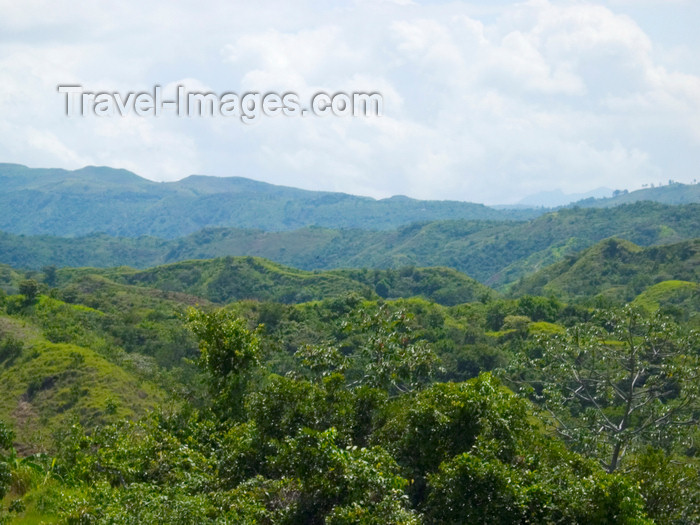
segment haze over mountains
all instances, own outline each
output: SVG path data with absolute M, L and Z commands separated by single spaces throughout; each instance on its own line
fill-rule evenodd
M 610 198 L 613 194 L 613 190 L 601 187 L 584 193 L 568 194 L 559 189 L 541 192 L 527 196 L 519 201 L 517 205 L 523 207 L 541 207 L 550 208 L 568 205 L 568 204 L 591 198 Z
M 187 235 L 208 227 L 230 227 L 276 231 L 287 231 L 309 226 L 333 228 L 358 228 L 368 230 L 390 230 L 410 223 L 460 219 L 471 220 L 528 220 L 544 213 L 543 209 L 497 209 L 474 203 L 451 201 L 423 201 L 400 196 L 379 200 L 340 193 L 318 192 L 268 184 L 240 177 L 227 178 L 191 176 L 177 182 L 159 183 L 142 178 L 131 172 L 104 167 L 88 167 L 73 171 L 57 169 L 33 169 L 15 164 L 0 164 L 0 230 L 15 234 L 36 235 L 42 234 L 70 237 L 100 232 L 115 236 L 134 237 L 149 235 L 170 239 Z M 700 185 L 674 185 L 637 191 L 608 199 L 583 201 L 580 206 L 608 206 L 645 200 L 671 204 L 700 202 Z
M 102 167 L 88 167 L 74 171 L 54 169 L 32 169 L 17 165 L 0 164 L 0 230 L 21 234 L 40 234 L 75 236 L 98 232 L 129 237 L 148 235 L 170 238 L 186 235 L 206 227 L 221 226 L 281 231 L 313 225 L 340 228 L 391 229 L 410 222 L 449 219 L 486 219 L 497 220 L 530 218 L 541 212 L 513 210 L 496 210 L 480 204 L 451 201 L 421 201 L 400 196 L 379 200 L 339 193 L 317 192 L 269 184 L 239 177 L 220 178 L 216 177 L 191 176 L 177 182 L 161 183 L 144 179 L 128 171 Z

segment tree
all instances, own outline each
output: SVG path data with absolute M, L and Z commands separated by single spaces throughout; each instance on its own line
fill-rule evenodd
M 272 460 L 273 468 L 293 483 L 287 486 L 286 494 L 280 494 L 280 503 L 286 507 L 283 518 L 276 522 L 289 523 L 348 525 L 353 524 L 394 524 L 417 525 L 419 521 L 415 513 L 410 510 L 404 491 L 409 482 L 399 475 L 399 467 L 390 455 L 380 447 L 364 448 L 339 446 L 336 429 L 331 428 L 322 432 L 306 429 L 302 430 L 297 437 L 287 439 L 280 444 Z
M 0 499 L 4 498 L 11 481 L 11 472 L 10 467 L 2 453 L 0 453 Z M 0 420 L 0 451 L 12 449 L 14 434 L 10 428 L 6 426 L 4 422 Z
M 242 415 L 243 405 L 242 401 L 251 371 L 259 364 L 260 343 L 258 330 L 250 331 L 246 325 L 246 321 L 223 309 L 208 313 L 190 307 L 187 314 L 188 326 L 199 339 L 200 357 L 199 364 L 208 373 L 210 390 L 216 406 L 228 416 L 236 418 Z
M 41 270 L 44 274 L 44 281 L 47 285 L 52 287 L 57 284 L 57 267 L 53 265 L 43 266 Z
M 34 302 L 39 292 L 39 285 L 36 280 L 32 279 L 27 279 L 19 283 L 19 293 L 24 296 L 24 300 L 25 304 L 30 304 Z
M 525 385 L 549 415 L 557 432 L 580 449 L 598 458 L 610 473 L 616 470 L 625 454 L 631 448 L 649 444 L 669 448 L 687 433 L 697 422 L 699 393 L 698 386 L 698 335 L 693 333 L 685 337 L 678 326 L 659 315 L 644 317 L 639 311 L 627 307 L 621 311 L 601 312 L 599 325 L 587 324 L 574 326 L 563 335 L 556 334 L 543 336 L 517 362 L 513 380 Z
M 411 315 L 403 310 L 391 311 L 387 305 L 383 304 L 374 312 L 362 309 L 358 310 L 359 320 L 355 325 L 352 321 L 344 323 L 344 329 L 348 332 L 357 329 L 365 336 L 357 353 L 351 357 L 363 371 L 363 376 L 357 383 L 389 391 L 403 393 L 418 389 L 428 383 L 436 370 L 439 359 L 429 345 L 414 334 L 410 325 Z
M 700 523 L 700 473 L 693 459 L 670 455 L 650 447 L 635 456 L 631 461 L 628 478 L 637 484 L 644 499 L 647 513 L 654 523 L 661 525 Z
M 644 512 L 644 502 L 634 484 L 623 476 L 605 473 L 565 450 L 559 450 L 554 442 L 542 441 L 539 449 L 527 448 L 517 462 L 506 463 L 484 454 L 464 453 L 442 463 L 437 471 L 429 476 L 428 496 L 425 506 L 425 523 L 452 525 L 477 523 L 502 524 L 558 523 L 596 525 L 651 525 Z M 527 465 L 534 460 L 536 465 Z

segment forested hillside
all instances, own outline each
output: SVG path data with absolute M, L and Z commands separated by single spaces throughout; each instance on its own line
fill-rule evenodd
M 667 244 L 695 238 L 700 230 L 700 204 L 673 206 L 645 202 L 604 209 L 572 208 L 549 213 L 530 221 L 442 221 L 409 225 L 391 231 L 343 230 L 308 228 L 286 232 L 265 232 L 256 230 L 208 229 L 186 237 L 169 241 L 152 238 L 128 239 L 99 235 L 73 239 L 45 237 L 26 237 L 0 233 L 0 261 L 13 266 L 38 269 L 45 265 L 106 267 L 124 265 L 143 268 L 171 262 L 226 256 L 257 256 L 305 270 L 343 268 L 397 268 L 409 266 L 445 266 L 459 271 L 487 285 L 499 288 L 608 237 L 616 237 L 644 246 Z
M 116 236 L 133 237 L 148 235 L 170 238 L 180 237 L 207 227 L 221 226 L 279 231 L 296 229 L 311 225 L 338 228 L 391 229 L 417 220 L 464 219 L 511 219 L 532 217 L 542 212 L 532 210 L 496 210 L 480 204 L 452 201 L 422 201 L 400 196 L 379 200 L 340 193 L 310 191 L 268 184 L 241 177 L 218 177 L 191 176 L 177 182 L 159 183 L 144 179 L 131 172 L 104 167 L 88 167 L 73 171 L 54 169 L 33 169 L 13 164 L 0 164 L 0 230 L 18 234 L 76 236 L 100 232 Z
M 493 294 L 492 290 L 463 274 L 447 268 L 420 268 L 408 267 L 397 270 L 341 270 L 309 272 L 279 265 L 263 259 L 250 257 L 227 257 L 213 260 L 190 261 L 162 266 L 142 271 L 120 268 L 101 271 L 97 269 L 62 270 L 57 274 L 61 281 L 76 282 L 85 276 L 102 275 L 116 282 L 134 285 L 151 287 L 170 292 L 181 292 L 219 303 L 228 303 L 238 300 L 251 299 L 284 303 L 300 303 L 354 293 L 369 298 L 397 298 L 422 297 L 441 304 L 452 305 L 475 301 Z
M 0 233 L 0 523 L 218 523 L 343 525 L 468 523 L 693 524 L 700 522 L 700 480 L 697 451 L 700 404 L 700 204 L 633 203 L 616 206 L 562 208 L 527 220 L 509 220 L 482 206 L 392 199 L 383 201 L 270 186 L 243 179 L 190 178 L 173 184 L 155 184 L 125 172 L 102 169 L 34 171 L 5 164 L 0 172 L 5 225 L 51 232 L 61 220 L 73 234 L 100 223 L 123 237 L 95 233 L 77 238 Z M 260 220 L 259 229 L 199 228 L 202 224 L 227 224 L 235 214 L 239 221 Z M 413 222 L 425 212 L 429 216 L 495 217 L 502 220 L 433 220 Z M 174 226 L 177 208 L 188 212 L 181 230 Z M 302 226 L 325 221 L 364 228 Z M 163 237 L 130 237 L 143 230 Z M 656 196 L 671 199 L 675 185 Z
M 609 198 L 592 199 L 588 199 L 576 202 L 572 205 L 588 207 L 607 207 L 614 206 L 642 201 L 650 201 L 667 204 L 681 204 L 696 203 L 700 202 L 700 184 L 685 184 L 671 181 L 666 185 L 662 185 L 629 192 L 625 191 L 619 191 L 613 196 Z
M 691 330 L 698 313 L 695 303 L 681 302 L 660 318 L 658 308 L 667 296 L 653 284 L 635 298 L 642 310 L 602 310 L 532 295 L 507 300 L 452 270 L 409 268 L 397 271 L 342 270 L 318 273 L 299 271 L 247 256 L 181 263 L 150 269 L 47 269 L 42 273 L 3 268 L 3 288 L 12 295 L 0 294 L 0 418 L 14 429 L 13 435 L 2 425 L 6 454 L 0 462 L 0 490 L 7 493 L 3 504 L 17 520 L 140 523 L 371 523 L 379 516 L 384 523 L 652 523 L 693 523 L 700 515 L 697 455 L 687 444 L 697 430 L 684 424 L 697 408 L 698 337 Z M 580 413 L 579 406 L 536 395 L 550 355 L 566 360 L 573 336 L 580 342 L 575 363 L 594 352 L 609 352 L 605 371 L 617 365 L 615 355 L 632 344 L 641 362 L 668 358 L 674 376 L 649 376 L 659 384 L 679 389 L 632 413 L 656 418 L 650 428 L 634 419 L 629 433 L 616 434 L 613 427 L 598 429 L 598 416 L 617 421 L 625 401 L 607 398 L 602 412 Z M 433 291 L 468 293 L 462 301 L 435 302 L 409 296 Z M 296 286 L 322 299 L 290 305 L 278 302 Z M 408 298 L 387 301 L 376 294 L 379 282 L 391 293 Z M 236 301 L 241 286 L 257 300 Z M 645 251 L 614 240 L 636 257 Z M 553 426 L 550 409 L 567 427 Z M 614 454 L 616 442 L 624 442 L 625 454 Z M 545 391 L 566 383 L 563 375 Z M 222 310 L 207 299 L 227 303 Z M 682 255 L 680 245 L 667 248 Z
M 536 217 L 549 210 L 512 208 L 498 209 L 474 203 L 451 201 L 423 201 L 401 196 L 378 200 L 341 193 L 311 191 L 269 184 L 241 177 L 225 177 L 191 176 L 176 182 L 158 183 L 144 179 L 131 172 L 104 167 L 88 167 L 73 171 L 54 169 L 33 169 L 14 164 L 0 164 L 0 231 L 28 235 L 49 235 L 71 237 L 100 233 L 123 237 L 153 236 L 168 239 L 182 237 L 208 227 L 229 227 L 270 231 L 288 231 L 310 226 L 338 229 L 391 230 L 410 223 L 443 220 L 524 220 Z M 700 185 L 674 184 L 624 193 L 609 199 L 590 199 L 573 204 L 579 207 L 610 207 L 642 201 L 675 204 L 700 203 Z
M 640 293 L 653 284 L 671 280 L 696 282 L 700 281 L 700 239 L 695 239 L 675 244 L 642 248 L 632 243 L 616 239 L 607 239 L 580 253 L 568 256 L 563 260 L 535 273 L 525 278 L 514 286 L 511 291 L 515 295 L 529 294 L 540 295 L 553 295 L 568 301 L 593 297 L 599 294 L 621 301 L 631 301 Z

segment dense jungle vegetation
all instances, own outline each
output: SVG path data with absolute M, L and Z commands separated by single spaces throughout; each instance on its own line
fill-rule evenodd
M 697 455 L 699 329 L 697 240 L 645 249 L 620 240 L 608 240 L 529 276 L 504 295 L 452 269 L 406 267 L 390 270 L 339 270 L 309 273 L 251 257 L 184 262 L 145 270 L 44 267 L 41 271 L 2 267 L 0 303 L 0 481 L 4 520 L 16 523 L 399 523 L 696 523 L 700 517 L 700 480 Z

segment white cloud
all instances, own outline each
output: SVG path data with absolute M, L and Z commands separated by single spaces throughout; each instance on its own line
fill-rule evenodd
M 631 188 L 662 179 L 693 180 L 700 157 L 700 78 L 692 63 L 700 48 L 696 40 L 681 48 L 659 37 L 651 13 L 670 13 L 678 19 L 692 4 L 680 2 L 646 2 L 643 9 L 626 2 L 433 2 L 426 4 L 400 0 L 379 2 L 264 1 L 253 3 L 138 2 L 130 0 L 118 4 L 0 0 L 0 160 L 72 168 L 88 163 L 121 166 L 153 179 L 170 180 L 196 172 L 217 175 L 241 175 L 295 186 L 387 196 L 392 194 L 496 202 L 515 201 L 527 193 L 558 187 L 566 191 L 584 191 L 600 185 Z M 170 92 L 179 84 L 206 91 L 298 91 L 304 100 L 317 91 L 378 91 L 383 94 L 385 115 L 379 119 L 303 118 L 265 119 L 249 127 L 236 120 L 163 117 L 159 118 L 66 119 L 56 84 L 81 83 L 87 88 L 126 92 L 146 89 L 159 82 Z

